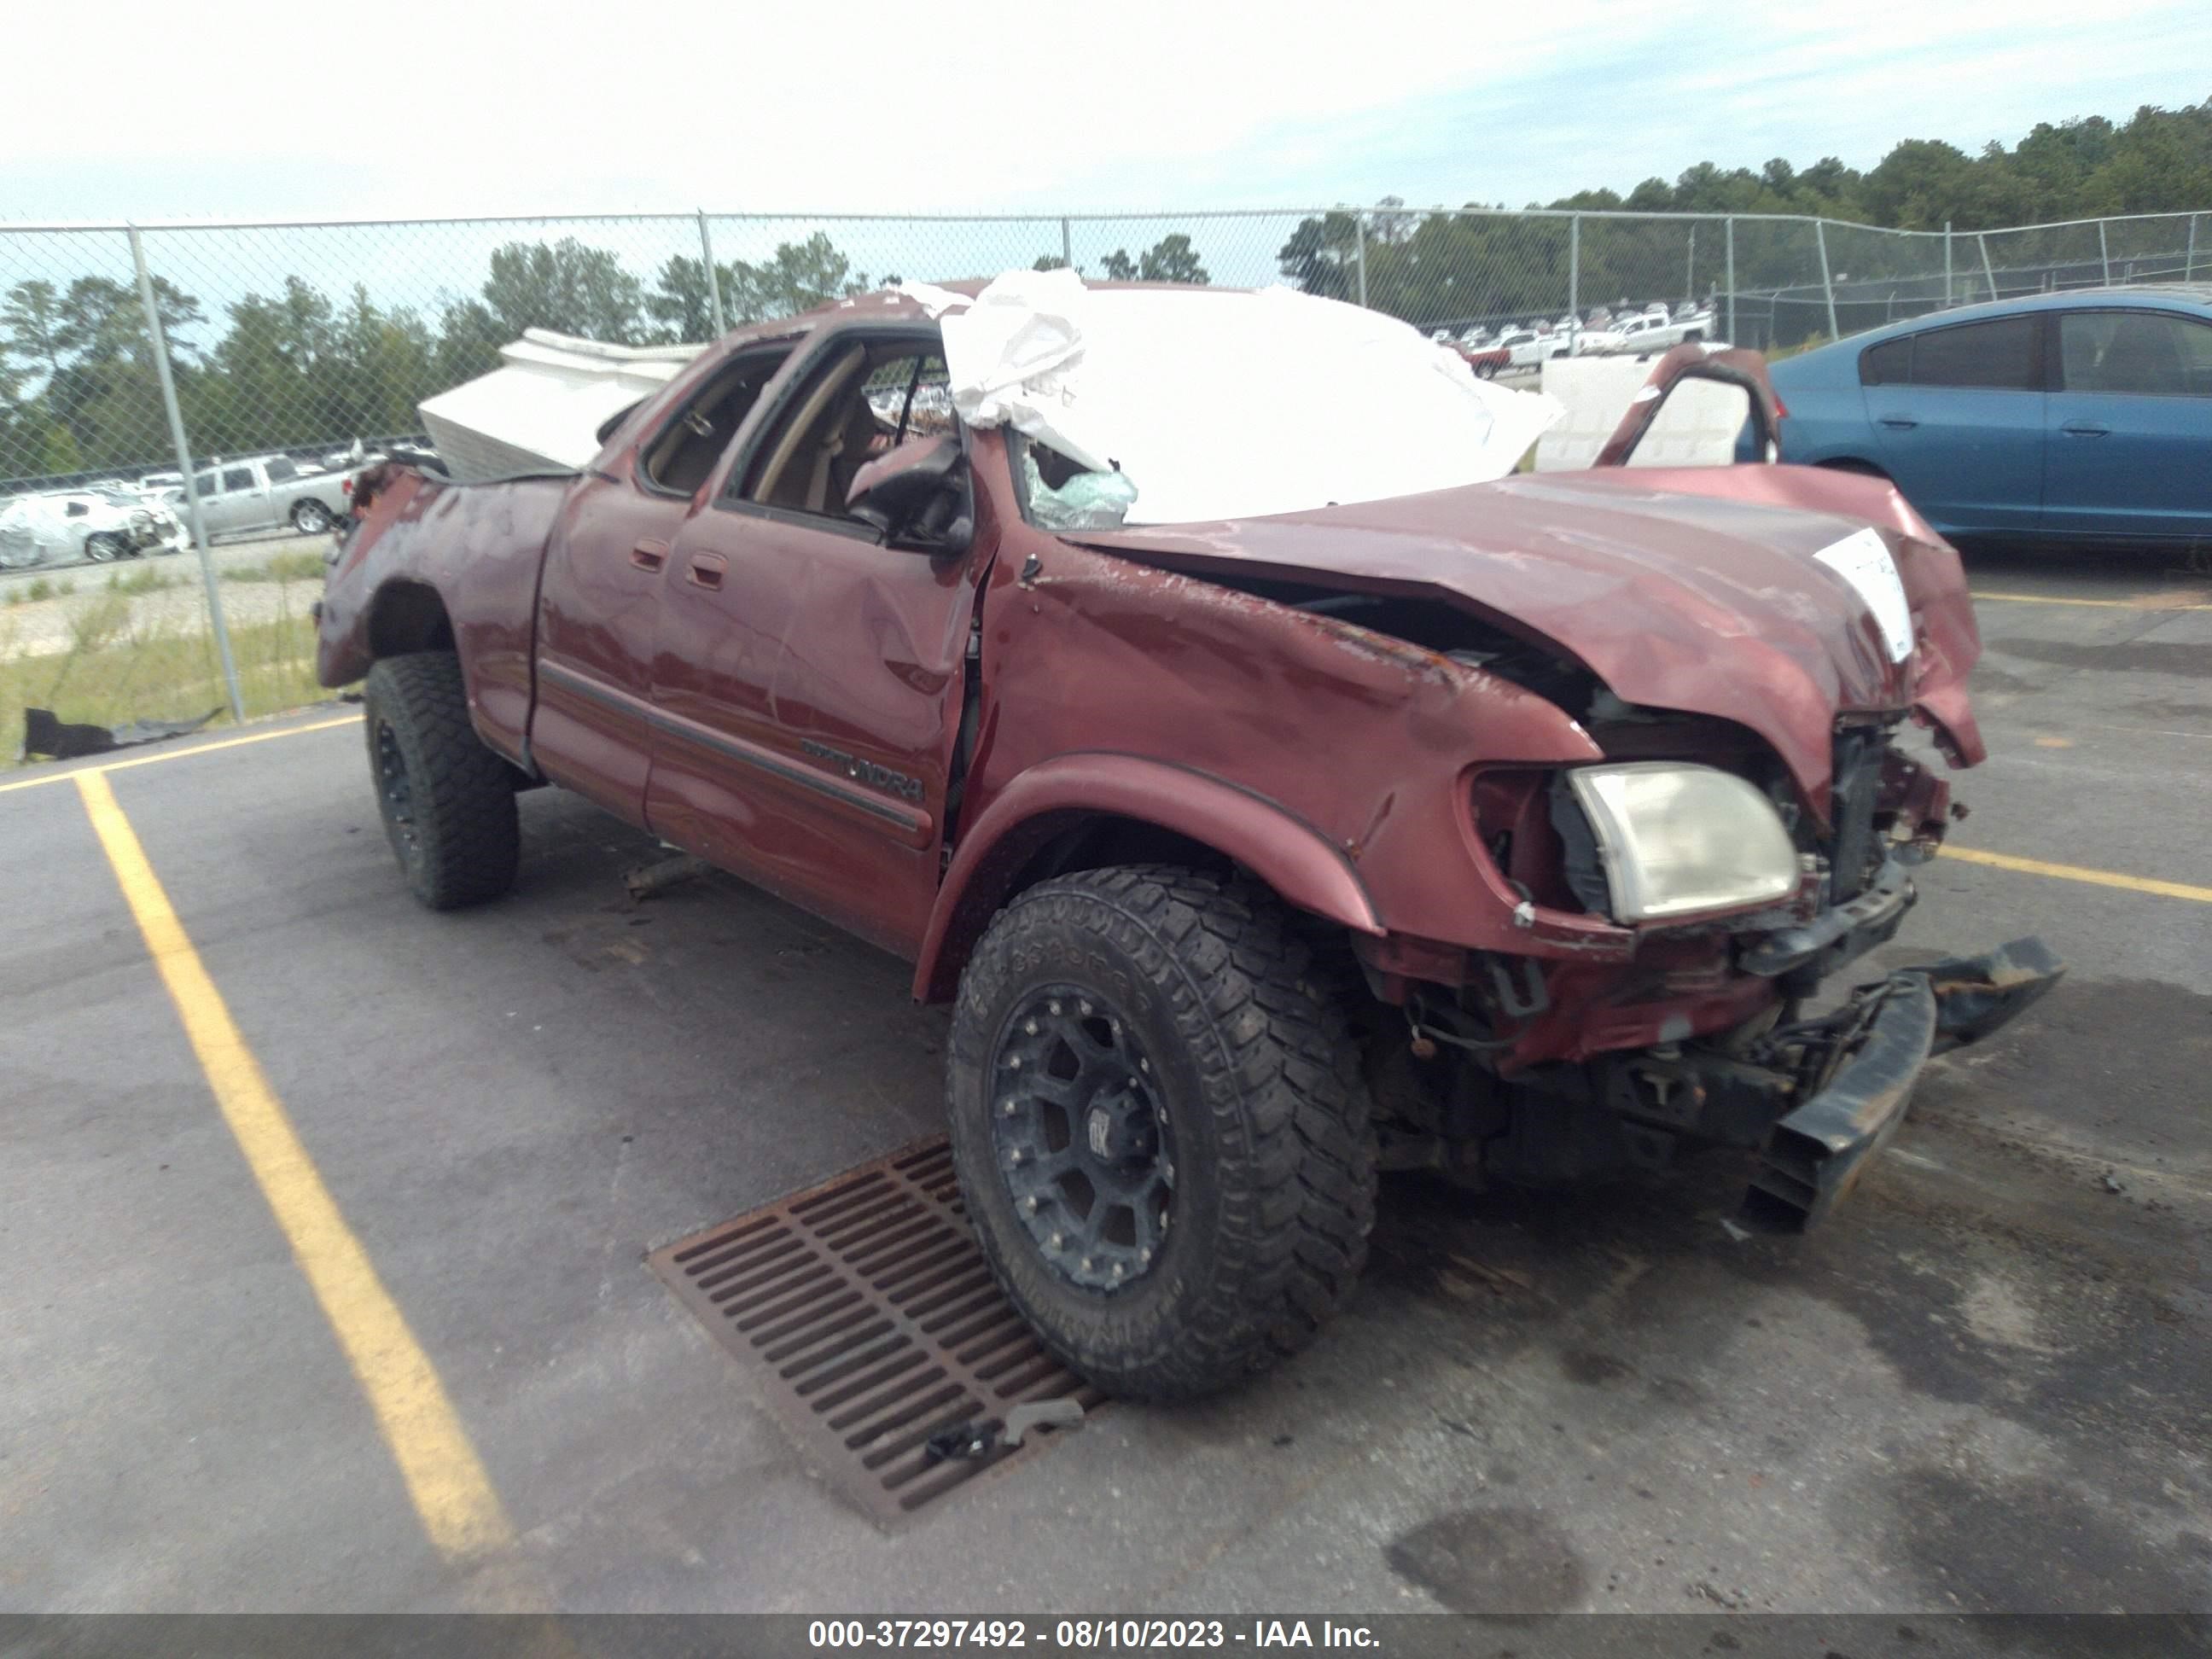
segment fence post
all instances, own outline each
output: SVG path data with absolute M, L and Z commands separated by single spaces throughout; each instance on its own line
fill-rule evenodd
M 719 275 L 713 249 L 708 218 L 702 208 L 696 211 L 702 258 L 708 285 L 711 321 L 714 336 L 717 339 L 726 331 L 726 326 L 719 283 Z
M 1363 208 L 1355 214 L 1356 239 L 1355 255 L 1357 278 L 1357 300 L 1361 307 L 1366 307 L 1368 301 L 1366 258 L 1366 211 Z
M 2196 246 L 2197 214 L 2192 210 L 2190 216 L 2185 257 L 2185 282 L 2193 280 L 2194 253 Z
M 1579 331 L 1579 248 L 1581 215 L 1576 212 L 1570 216 L 1570 255 L 1568 276 L 1569 328 L 1569 356 L 1573 356 Z
M 1063 216 L 1060 220 L 1063 268 L 1073 269 L 1071 223 L 1068 216 Z
M 1688 227 L 1687 250 L 1686 259 L 1686 283 L 1684 295 L 1685 299 L 1695 299 L 1694 273 L 1697 225 L 1693 220 Z
M 1830 264 L 1825 240 L 1825 220 L 1815 218 L 1816 236 L 1829 330 L 1829 339 L 1834 340 L 1841 337 L 1838 323 Z
M 1954 304 L 1954 267 L 1952 222 L 1947 221 L 1944 225 L 1945 283 L 1944 305 L 1947 309 Z
M 2108 288 L 2112 285 L 2108 241 L 2106 231 L 2107 221 L 2100 217 L 2099 223 L 2100 260 L 2102 270 L 2103 285 Z
M 245 718 L 240 687 L 195 481 L 191 454 L 181 417 L 163 329 L 139 231 L 134 223 L 127 232 L 167 421 L 182 481 L 190 526 L 201 565 L 207 605 L 234 720 L 242 724 Z
M 1994 301 L 1998 296 L 1987 247 L 1985 233 L 1978 232 L 1977 236 L 1986 281 L 1990 289 L 1990 297 Z
M 1732 344 L 1737 343 L 1734 227 L 1735 216 L 1729 215 L 1724 220 L 1725 279 L 1727 289 L 1726 316 L 1728 341 Z

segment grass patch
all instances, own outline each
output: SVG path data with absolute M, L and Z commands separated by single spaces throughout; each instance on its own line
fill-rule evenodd
M 36 602 L 71 595 L 76 591 L 74 579 L 62 578 L 58 580 L 43 576 L 34 580 L 26 586 L 11 590 L 9 603 Z
M 108 595 L 71 623 L 71 646 L 66 652 L 31 656 L 14 656 L 11 629 L 0 629 L 0 767 L 18 763 L 25 707 L 52 708 L 63 721 L 118 726 L 137 719 L 184 719 L 228 704 L 212 635 L 203 616 L 195 624 L 149 628 L 134 621 L 126 599 Z M 230 628 L 245 708 L 250 718 L 320 701 L 329 695 L 313 678 L 314 628 L 304 615 Z
M 320 553 L 295 551 L 277 554 L 261 562 L 229 567 L 222 571 L 222 580 L 231 582 L 288 584 L 301 581 L 321 582 L 325 573 L 325 563 Z
M 1830 343 L 1827 335 L 1815 332 L 1795 344 L 1771 346 L 1762 354 L 1769 363 L 1784 360 Z
M 108 590 L 127 596 L 137 596 L 161 591 L 183 585 L 183 579 L 168 575 L 153 567 L 142 567 L 128 572 L 116 571 L 110 574 L 106 585 Z

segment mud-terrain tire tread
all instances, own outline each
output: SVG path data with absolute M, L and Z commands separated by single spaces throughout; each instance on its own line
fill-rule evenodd
M 389 722 L 408 769 L 421 859 L 414 868 L 400 859 L 415 896 L 432 910 L 448 910 L 483 902 L 506 894 L 514 884 L 520 861 L 520 827 L 513 768 L 479 739 L 470 721 L 459 659 L 447 651 L 384 657 L 373 665 L 364 690 L 365 725 L 373 782 L 379 787 L 377 732 L 380 721 Z
M 1114 1395 L 1151 1401 L 1191 1398 L 1231 1387 L 1310 1344 L 1351 1291 L 1363 1267 L 1375 1212 L 1376 1148 L 1361 1070 L 1333 974 L 1324 972 L 1279 900 L 1243 878 L 1226 881 L 1178 866 L 1117 866 L 1052 879 L 1024 891 L 994 919 L 963 970 L 948 1060 L 948 1108 L 963 1188 L 994 1275 L 1055 1358 Z M 1143 1321 L 1041 1318 L 1024 1280 L 1048 1274 L 1026 1234 L 997 1235 L 975 1186 L 997 1179 L 981 1074 L 994 1033 L 981 1025 L 1002 998 L 1024 943 L 1072 927 L 1124 957 L 1163 993 L 1170 1022 L 1197 1066 L 1203 1109 L 1211 1117 L 1221 1223 L 1196 1249 L 1203 1290 L 1173 1318 L 1131 1333 Z M 1192 1125 L 1178 1115 L 1179 1158 L 1189 1158 Z

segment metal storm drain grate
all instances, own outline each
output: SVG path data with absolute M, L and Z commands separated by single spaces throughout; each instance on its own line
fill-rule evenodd
M 945 1139 L 939 1136 L 651 1254 L 650 1265 L 716 1338 L 757 1372 L 767 1396 L 817 1467 L 880 1523 L 893 1525 L 988 1469 L 1033 1455 L 1052 1434 L 1030 1429 L 1016 1447 L 996 1438 L 1014 1407 L 1037 1401 L 1073 1401 L 1088 1412 L 1104 1398 L 1048 1356 L 998 1288 L 965 1220 Z M 958 1430 L 978 1425 L 983 1446 Z

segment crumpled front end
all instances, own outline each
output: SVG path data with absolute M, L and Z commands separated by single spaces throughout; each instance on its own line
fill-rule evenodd
M 1758 1218 L 1818 1220 L 1899 1114 L 1948 1006 L 2026 962 L 2038 995 L 2061 970 L 2035 941 L 2019 941 L 1939 996 L 1929 981 L 1878 980 L 1850 994 L 1851 1020 L 1813 1017 L 1836 976 L 1894 936 L 1917 896 L 1911 878 L 1957 816 L 1941 766 L 1972 766 L 1984 757 L 1964 685 L 1980 647 L 1959 557 L 1882 482 L 1762 465 L 1677 471 L 1601 469 L 1272 519 L 1084 537 L 1091 544 L 1424 645 L 1491 682 L 1508 682 L 1568 715 L 1589 757 L 1474 761 L 1460 775 L 1461 846 L 1445 858 L 1405 788 L 1354 828 L 1327 802 L 1306 812 L 1353 852 L 1382 925 L 1352 942 L 1382 1013 L 1368 1044 L 1387 1163 L 1543 1185 L 1654 1168 L 1698 1146 L 1796 1150 L 1771 1169 Z M 1906 742 L 1916 726 L 1932 732 L 1936 754 Z M 2033 998 L 2005 998 L 2005 1018 Z

